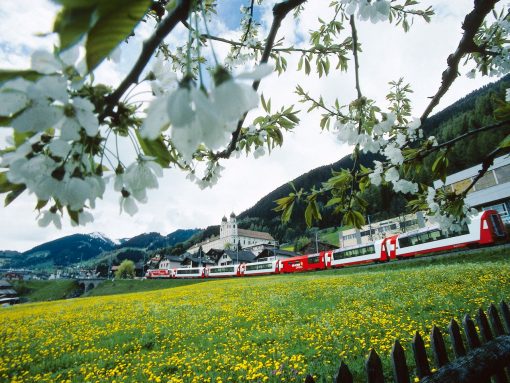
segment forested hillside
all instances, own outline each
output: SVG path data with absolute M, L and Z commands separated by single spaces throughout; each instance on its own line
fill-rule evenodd
M 436 136 L 439 142 L 444 142 L 472 130 L 477 129 L 495 122 L 493 114 L 498 105 L 505 96 L 505 90 L 510 87 L 510 74 L 498 82 L 488 85 L 473 92 L 430 118 L 423 124 L 423 128 L 428 135 Z M 281 242 L 289 242 L 301 235 L 310 235 L 307 231 L 303 216 L 303 207 L 296 208 L 289 224 L 282 224 L 278 213 L 273 210 L 276 206 L 274 201 L 289 194 L 292 190 L 290 184 L 284 184 L 258 201 L 255 205 L 238 216 L 240 227 L 271 232 Z M 478 149 L 494 147 L 510 132 L 510 127 L 506 125 L 504 129 L 489 131 L 469 138 L 456 144 L 448 154 L 450 162 L 449 170 L 450 174 L 482 162 L 484 152 Z M 366 198 L 369 203 L 366 213 L 378 220 L 405 213 L 406 199 L 400 195 L 395 195 L 390 188 L 382 186 L 378 188 L 372 187 L 366 192 Z M 302 175 L 292 181 L 298 191 L 300 188 L 307 189 L 319 185 L 331 176 L 331 171 L 352 167 L 352 161 L 350 157 L 344 157 L 336 163 L 320 167 Z M 325 209 L 323 213 L 323 220 L 318 224 L 319 228 L 339 226 L 341 221 L 341 217 L 332 215 L 331 210 Z M 378 156 L 370 155 L 363 155 L 360 162 L 365 166 L 371 166 L 373 161 Z M 428 181 L 432 178 L 430 174 L 424 172 L 418 175 L 419 180 Z

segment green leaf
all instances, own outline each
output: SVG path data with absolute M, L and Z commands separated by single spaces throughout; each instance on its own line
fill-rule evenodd
M 305 219 L 307 226 L 307 227 L 311 227 L 313 220 L 313 212 L 312 203 L 308 203 L 308 204 L 305 211 Z
M 81 8 L 98 5 L 98 4 L 103 3 L 108 3 L 108 0 L 53 0 L 53 2 L 54 2 L 68 8 Z
M 137 130 L 136 135 L 139 143 L 142 149 L 146 155 L 155 157 L 157 162 L 164 167 L 168 167 L 172 160 L 172 156 L 167 147 L 163 141 L 162 136 L 155 140 L 149 140 L 141 137 Z
M 506 148 L 510 147 L 510 135 L 508 135 L 500 142 L 499 147 L 502 148 Z
M 7 177 L 7 172 L 3 172 L 1 173 L 0 174 L 0 194 L 3 193 L 11 192 L 26 187 L 22 184 L 14 184 L 9 181 Z
M 46 206 L 48 202 L 48 200 L 38 200 L 38 202 L 35 209 L 38 210 L 40 210 Z
M 60 40 L 60 50 L 64 50 L 76 43 L 81 39 L 81 37 L 87 33 L 91 25 L 92 15 L 96 8 L 95 6 L 89 6 L 89 3 L 85 7 L 73 8 L 66 7 L 61 10 L 56 19 L 54 25 L 54 32 L 58 33 Z
M 150 0 L 132 0 L 126 1 L 116 0 L 112 0 L 107 3 L 101 1 L 100 14 L 99 19 L 89 33 L 86 44 L 86 60 L 89 72 L 95 69 L 107 55 L 125 39 L 129 36 L 146 13 L 151 2 Z
M 6 127 L 10 126 L 12 119 L 12 117 L 8 117 L 0 116 L 0 126 L 2 127 Z
M 16 189 L 7 194 L 4 201 L 4 206 L 7 206 L 23 193 L 26 189 L 26 186 L 24 185 L 16 185 Z
M 25 79 L 30 81 L 34 81 L 38 79 L 38 78 L 42 76 L 43 75 L 39 73 L 31 70 L 0 70 L 0 83 L 13 79 L 17 77 L 21 77 Z
M 67 206 L 67 211 L 71 219 L 74 223 L 79 224 L 79 212 L 77 211 L 72 210 L 68 207 Z

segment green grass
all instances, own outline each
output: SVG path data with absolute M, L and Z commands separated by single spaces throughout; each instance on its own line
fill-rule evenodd
M 84 296 L 98 296 L 113 295 L 127 293 L 144 292 L 163 289 L 172 288 L 193 284 L 206 282 L 202 279 L 178 280 L 173 279 L 163 280 L 146 280 L 125 280 L 105 281 L 93 289 L 89 290 Z
M 19 296 L 22 303 L 27 302 L 34 302 L 49 301 L 70 298 L 80 294 L 80 289 L 77 282 L 72 280 L 52 280 L 48 281 L 34 280 L 30 280 L 26 281 L 13 281 L 12 284 Z
M 417 330 L 423 335 L 429 348 L 428 333 L 435 324 L 444 332 L 451 318 L 461 320 L 464 314 L 476 314 L 477 309 L 510 297 L 510 251 L 507 247 L 402 261 L 394 261 L 387 264 L 305 273 L 261 277 L 212 280 L 203 283 L 199 280 L 114 281 L 104 285 L 103 293 L 154 288 L 160 290 L 15 306 L 2 310 L 0 317 L 0 337 L 4 342 L 0 350 L 0 360 L 10 361 L 0 366 L 0 381 L 35 382 L 69 381 L 74 382 L 101 381 L 194 383 L 211 382 L 263 382 L 265 377 L 269 383 L 302 382 L 307 373 L 315 374 L 319 383 L 325 377 L 329 383 L 341 360 L 346 362 L 357 381 L 363 381 L 365 359 L 372 346 L 382 358 L 386 377 L 390 376 L 390 350 L 395 339 L 400 339 L 406 351 L 411 373 L 413 369 L 410 343 Z

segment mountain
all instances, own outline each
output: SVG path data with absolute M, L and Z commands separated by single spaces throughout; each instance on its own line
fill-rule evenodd
M 109 251 L 115 248 L 116 244 L 111 240 L 105 236 L 99 233 L 94 233 L 90 234 L 76 234 L 57 239 L 37 246 L 12 258 L 8 264 L 11 268 L 39 268 L 62 267 L 74 265 L 90 260 L 105 251 Z
M 93 263 L 97 260 L 113 255 L 113 260 L 132 259 L 141 259 L 150 251 L 175 245 L 180 242 L 184 242 L 199 231 L 198 229 L 181 230 L 181 229 L 164 236 L 156 232 L 142 234 L 129 238 L 113 241 L 101 233 L 77 234 L 61 238 L 42 244 L 22 253 L 6 251 L 0 251 L 0 267 L 5 268 L 40 268 L 67 267 L 87 263 Z
M 0 268 L 3 268 L 6 264 L 10 263 L 11 259 L 16 257 L 22 254 L 16 251 L 5 250 L 1 251 L 0 249 Z

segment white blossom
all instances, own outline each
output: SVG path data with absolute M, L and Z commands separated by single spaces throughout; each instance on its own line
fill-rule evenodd
M 412 193 L 414 194 L 418 192 L 418 184 L 412 182 L 407 180 L 401 179 L 392 182 L 394 191 L 398 193 L 399 192 L 406 194 Z
M 337 137 L 340 142 L 344 142 L 350 145 L 354 145 L 357 143 L 358 135 L 358 129 L 354 124 L 350 123 L 343 124 L 337 121 L 335 127 L 338 132 Z
M 385 180 L 388 182 L 395 182 L 399 180 L 400 179 L 400 175 L 399 172 L 396 167 L 391 167 L 387 169 L 384 175 Z
M 41 227 L 46 227 L 51 223 L 53 223 L 58 229 L 62 229 L 61 219 L 60 215 L 56 212 L 52 212 L 51 210 L 47 210 L 42 212 L 42 216 L 38 219 L 38 225 Z
M 24 93 L 16 91 L 7 91 L 5 92 L 0 92 L 0 116 L 8 116 L 12 115 L 25 108 L 29 104 L 29 100 L 28 96 Z
M 168 93 L 175 90 L 178 84 L 177 81 L 177 75 L 173 71 L 170 63 L 162 57 L 158 56 L 154 62 L 152 67 L 151 72 L 155 79 L 151 81 L 151 88 L 153 93 L 158 96 Z
M 120 214 L 124 211 L 130 215 L 131 216 L 132 216 L 137 213 L 138 209 L 138 208 L 135 201 L 133 197 L 129 196 L 127 197 L 121 196 L 119 201 L 120 207 Z
M 256 159 L 265 155 L 265 150 L 263 146 L 259 146 L 253 153 L 255 159 Z
M 54 139 L 48 146 L 49 150 L 53 153 L 52 154 L 58 157 L 64 158 L 68 155 L 71 150 L 71 146 L 67 141 L 60 139 Z
M 433 213 L 438 212 L 440 207 L 439 204 L 435 201 L 436 191 L 434 188 L 430 187 L 428 187 L 428 191 L 426 199 L 426 201 L 430 211 Z
M 155 98 L 150 104 L 146 112 L 146 117 L 144 121 L 140 130 L 140 133 L 143 138 L 147 138 L 151 140 L 155 140 L 158 136 L 170 126 L 170 121 L 167 110 L 168 98 L 163 95 Z
M 92 214 L 87 211 L 80 211 L 78 214 L 78 223 L 73 220 L 71 220 L 71 226 L 84 226 L 94 221 L 94 218 Z
M 32 54 L 31 59 L 31 67 L 36 71 L 43 74 L 52 74 L 57 72 L 62 69 L 62 65 L 60 61 L 51 53 L 47 51 L 41 50 L 37 50 Z
M 383 153 L 388 159 L 391 163 L 395 165 L 399 165 L 403 163 L 404 159 L 404 158 L 401 151 L 399 147 L 397 147 L 397 144 L 393 142 L 393 143 L 388 144 L 384 150 Z
M 372 185 L 377 186 L 381 185 L 382 180 L 383 164 L 379 161 L 374 161 L 375 166 L 372 173 L 371 172 L 368 176 Z

